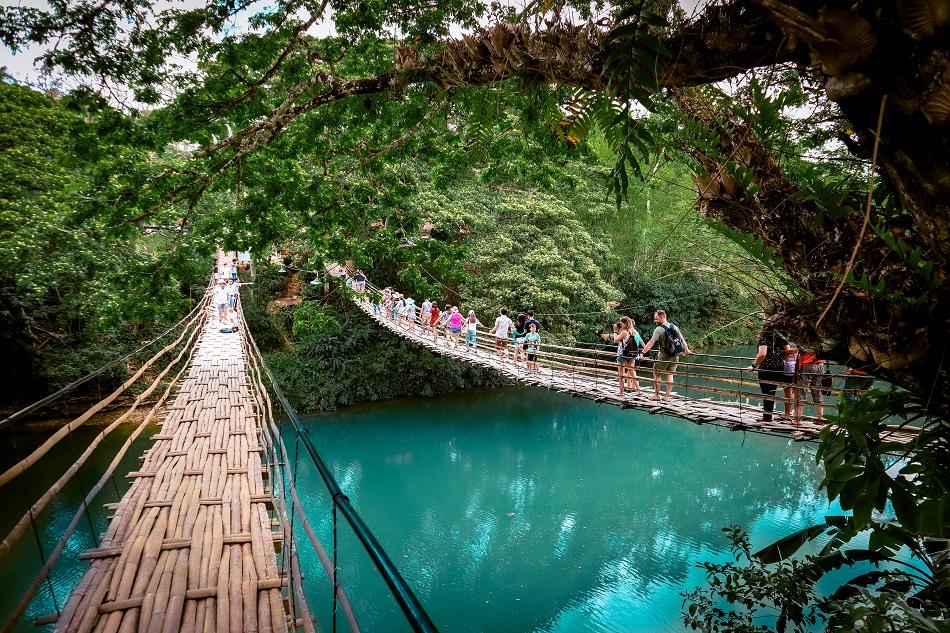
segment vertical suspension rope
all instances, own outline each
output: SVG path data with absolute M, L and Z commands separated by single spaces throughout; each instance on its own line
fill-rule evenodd
M 31 526 L 34 534 L 38 550 L 42 564 L 45 566 L 47 559 L 42 546 L 42 539 L 39 532 L 32 509 L 29 512 Z M 51 578 L 47 575 L 45 584 L 46 584 L 52 600 L 57 616 L 61 615 L 61 610 L 58 604 L 53 586 L 52 587 Z
M 333 551 L 333 568 L 334 572 L 333 577 L 332 606 L 332 633 L 336 633 L 337 627 L 337 611 L 338 603 L 337 594 L 339 586 L 339 581 L 340 569 L 338 563 L 337 506 L 336 498 L 332 498 L 332 529 Z
M 96 534 L 96 530 L 91 517 L 89 508 L 85 501 L 88 491 L 83 484 L 81 471 L 76 471 L 76 481 L 82 496 L 82 505 L 84 514 L 90 529 L 90 535 L 96 548 L 100 546 L 99 540 Z M 75 455 L 75 442 L 73 434 L 69 434 L 70 449 Z
M 296 510 L 296 506 L 291 502 L 289 526 L 289 547 L 285 542 L 285 547 L 289 552 L 289 556 L 292 567 L 293 563 L 295 538 L 294 535 L 294 525 Z M 294 452 L 293 465 L 291 483 L 291 489 L 296 486 L 298 468 L 299 446 L 299 435 L 297 435 Z M 297 618 L 296 616 L 295 601 L 290 599 L 292 621 L 296 623 Z M 291 597 L 294 595 L 293 588 L 293 580 L 294 574 L 290 572 L 288 590 Z M 288 491 L 285 490 L 285 499 L 289 499 Z

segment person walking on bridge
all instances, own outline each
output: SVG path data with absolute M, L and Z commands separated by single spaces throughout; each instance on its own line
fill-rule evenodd
M 467 353 L 470 348 L 474 348 L 476 353 L 478 352 L 476 343 L 477 333 L 477 327 L 482 326 L 484 327 L 475 314 L 474 310 L 469 310 L 469 311 L 465 324 L 465 343 L 466 347 L 465 352 Z
M 519 361 L 525 361 L 527 347 L 525 343 L 527 333 L 529 331 L 526 325 L 527 317 L 525 313 L 519 313 L 515 322 L 513 333 L 514 349 L 513 356 L 515 364 L 518 365 Z
M 537 360 L 537 356 L 541 345 L 541 337 L 537 330 L 537 324 L 533 323 L 528 326 L 528 331 L 525 336 L 525 341 L 524 345 L 526 350 L 526 368 L 529 373 L 538 373 L 539 371 Z
M 653 370 L 653 375 L 655 395 L 653 399 L 659 401 L 661 397 L 661 379 L 666 382 L 664 401 L 669 401 L 672 391 L 675 373 L 680 355 L 686 356 L 692 353 L 686 341 L 678 327 L 667 320 L 667 316 L 665 310 L 657 310 L 654 314 L 654 320 L 656 327 L 650 339 L 637 357 L 638 361 L 655 346 L 659 349 L 658 360 L 654 361 Z
M 218 320 L 220 321 L 224 319 L 227 310 L 229 306 L 229 295 L 223 279 L 219 279 L 215 287 L 213 293 L 213 302 L 216 307 L 218 314 Z
M 623 316 L 620 321 L 620 326 L 613 335 L 613 339 L 617 346 L 617 355 L 619 386 L 619 395 L 623 396 L 626 390 L 639 391 L 640 386 L 634 366 L 639 352 L 644 346 L 643 339 L 635 329 L 633 320 L 628 316 Z
M 463 323 L 464 319 L 459 311 L 457 306 L 453 306 L 447 319 L 447 344 L 451 342 L 452 346 L 457 348 L 459 344 L 459 336 L 462 330 Z
M 438 328 L 442 313 L 436 301 L 433 301 L 431 307 L 429 317 L 428 327 L 432 334 L 433 342 L 437 344 L 438 338 Z
M 417 307 L 413 298 L 405 298 L 404 317 L 404 327 L 408 328 L 410 332 L 415 333 L 417 316 Z
M 507 361 L 508 353 L 509 333 L 513 326 L 513 323 L 507 314 L 507 309 L 501 308 L 499 317 L 497 317 L 490 333 L 495 335 L 495 346 L 496 352 L 500 360 Z
M 759 338 L 757 355 L 748 369 L 757 372 L 761 392 L 763 396 L 763 412 L 762 421 L 768 422 L 772 421 L 775 402 L 774 398 L 776 391 L 779 386 L 791 385 L 794 381 L 794 374 L 790 376 L 785 373 L 785 353 L 791 346 L 781 335 L 776 332 L 771 321 L 767 319 Z

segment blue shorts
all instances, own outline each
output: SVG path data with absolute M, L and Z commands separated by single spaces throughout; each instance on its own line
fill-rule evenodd
M 462 328 L 461 327 L 455 328 L 457 327 L 451 327 L 450 330 L 452 333 L 457 334 L 461 332 Z
M 620 363 L 632 362 L 635 361 L 635 357 L 619 356 L 617 356 L 617 362 Z

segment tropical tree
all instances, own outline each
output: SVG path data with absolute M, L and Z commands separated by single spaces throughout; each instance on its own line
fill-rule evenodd
M 639 168 L 636 151 L 652 138 L 634 117 L 633 101 L 649 107 L 669 102 L 693 123 L 702 212 L 767 247 L 803 291 L 773 307 L 785 332 L 798 343 L 821 349 L 828 357 L 869 370 L 928 399 L 933 409 L 950 412 L 945 354 L 948 317 L 945 275 L 950 222 L 946 181 L 950 92 L 942 49 L 947 21 L 941 3 L 924 0 L 884 5 L 747 0 L 711 5 L 691 17 L 664 3 L 592 8 L 568 3 L 533 4 L 520 13 L 466 1 L 431 4 L 405 0 L 377 5 L 298 2 L 269 4 L 214 2 L 187 11 L 174 6 L 157 11 L 141 2 L 57 3 L 46 9 L 11 7 L 0 12 L 0 35 L 9 47 L 58 41 L 41 59 L 45 66 L 129 88 L 137 100 L 156 103 L 170 84 L 179 94 L 167 113 L 167 134 L 199 145 L 184 164 L 169 164 L 156 175 L 160 201 L 183 200 L 190 215 L 201 196 L 223 179 L 233 187 L 244 164 L 265 145 L 293 142 L 294 129 L 313 120 L 309 115 L 346 103 L 351 116 L 372 117 L 387 109 L 394 133 L 381 147 L 362 139 L 365 156 L 397 143 L 432 115 L 416 107 L 420 100 L 441 103 L 439 95 L 508 80 L 576 87 L 608 98 L 591 99 L 617 156 L 616 191 L 626 190 L 629 170 Z M 781 104 L 748 108 L 728 94 L 724 99 L 737 107 L 724 110 L 718 96 L 690 88 L 736 78 L 756 69 L 771 69 L 770 89 L 788 86 L 790 68 L 815 105 L 828 109 L 831 133 L 863 167 L 856 172 L 881 174 L 887 188 L 859 181 L 821 189 L 795 181 L 763 131 L 774 119 L 788 116 Z M 331 24 L 335 37 L 314 40 L 308 31 L 317 24 Z M 234 21 L 247 18 L 256 32 L 245 37 L 233 35 Z M 197 67 L 171 64 L 171 52 L 200 59 Z M 590 109 L 581 102 L 552 99 L 546 105 Z M 324 139 L 345 128 L 348 121 L 339 117 Z M 469 30 L 462 37 L 448 37 L 453 26 Z M 317 144 L 312 164 L 325 158 Z M 127 219 L 143 222 L 151 211 Z M 870 303 L 877 318 L 865 318 Z

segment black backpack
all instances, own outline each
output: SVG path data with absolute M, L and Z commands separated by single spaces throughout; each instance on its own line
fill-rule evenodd
M 624 342 L 623 351 L 622 355 L 626 357 L 634 357 L 642 351 L 643 345 L 637 342 L 636 334 L 630 330 L 630 334 Z
M 666 354 L 672 356 L 680 355 L 685 353 L 685 344 L 678 330 L 675 326 L 665 325 L 660 325 L 666 334 L 662 350 Z

